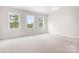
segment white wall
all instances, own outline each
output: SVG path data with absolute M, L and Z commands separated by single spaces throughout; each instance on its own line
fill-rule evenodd
M 33 12 L 20 9 L 8 7 L 0 7 L 2 11 L 1 10 L 0 16 L 1 14 L 1 21 L 0 19 L 1 24 L 0 25 L 1 25 L 1 29 L 2 29 L 0 33 L 0 37 L 1 39 L 8 38 L 16 37 L 20 36 L 18 37 L 22 36 L 35 35 L 45 33 L 47 33 L 47 15 Z M 19 30 L 10 30 L 9 27 L 8 29 L 9 25 L 8 12 L 15 12 L 20 13 L 21 17 L 20 23 L 21 22 L 20 24 L 21 26 Z M 27 15 L 34 15 L 35 17 L 35 24 L 34 29 L 29 29 L 31 30 L 27 29 L 26 28 L 26 22 L 25 24 L 26 20 L 25 16 Z M 38 17 L 40 17 L 38 16 L 45 17 L 45 25 L 44 23 L 45 27 L 44 29 L 39 29 L 38 26 Z
M 49 29 L 49 33 L 51 33 L 60 35 L 69 36 L 70 37 L 79 38 L 79 7 L 61 7 L 59 10 L 53 11 L 52 12 L 49 16 L 48 20 L 49 18 L 48 23 L 49 21 L 48 25 Z

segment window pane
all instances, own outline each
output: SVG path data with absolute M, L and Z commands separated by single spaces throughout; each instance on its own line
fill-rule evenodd
M 33 28 L 34 18 L 34 16 L 27 16 L 27 28 Z
M 39 23 L 39 27 L 43 27 L 43 23 Z
M 42 24 L 43 22 L 43 18 L 39 18 L 39 20 Z
M 19 18 L 20 16 L 16 14 L 12 13 L 10 15 L 10 28 L 19 28 Z
M 39 28 L 43 28 L 44 26 L 44 18 L 39 18 Z

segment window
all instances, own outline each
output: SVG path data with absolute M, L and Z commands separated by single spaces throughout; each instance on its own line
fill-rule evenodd
M 26 20 L 27 22 L 27 28 L 34 28 L 34 16 L 32 16 L 28 15 Z
M 39 28 L 44 28 L 44 19 L 45 18 L 41 17 L 39 19 Z
M 9 28 L 12 29 L 16 29 L 20 28 L 20 14 L 14 13 L 9 13 Z

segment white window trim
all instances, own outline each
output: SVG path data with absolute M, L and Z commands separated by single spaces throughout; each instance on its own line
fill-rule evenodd
M 8 12 L 8 17 L 9 23 L 8 21 L 9 25 L 8 23 L 8 29 L 12 30 L 16 30 L 20 29 L 20 13 L 14 12 Z M 17 28 L 12 28 L 14 29 L 10 28 L 10 14 L 14 14 L 19 15 L 19 22 L 18 20 L 19 24 L 19 27 Z
M 26 15 L 26 29 L 34 29 L 35 27 L 35 23 L 34 25 L 35 21 L 35 16 L 33 15 Z M 27 23 L 28 25 L 27 20 L 27 16 L 33 16 L 34 18 L 33 24 L 33 28 L 28 28 Z

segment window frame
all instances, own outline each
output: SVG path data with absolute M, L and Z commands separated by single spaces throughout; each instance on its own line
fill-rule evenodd
M 39 16 L 38 21 L 39 24 L 38 25 L 39 28 L 42 29 L 44 29 L 45 17 L 40 17 Z M 39 19 L 40 18 L 42 18 L 43 22 L 40 22 L 39 23 Z M 40 27 L 39 26 L 40 23 L 43 23 L 43 25 L 44 26 Z
M 14 12 L 8 12 L 8 18 L 9 22 L 8 27 L 10 30 L 16 30 L 20 29 L 20 16 L 21 18 L 20 13 Z M 10 24 L 11 21 L 10 16 L 11 14 L 18 15 L 19 16 L 18 21 L 19 23 L 18 28 L 10 28 L 11 25 Z
M 34 22 L 35 24 L 35 16 L 33 15 L 26 15 L 26 29 L 34 29 L 35 26 Z M 34 17 L 33 20 L 33 27 L 32 28 L 28 28 L 27 16 L 33 16 Z

